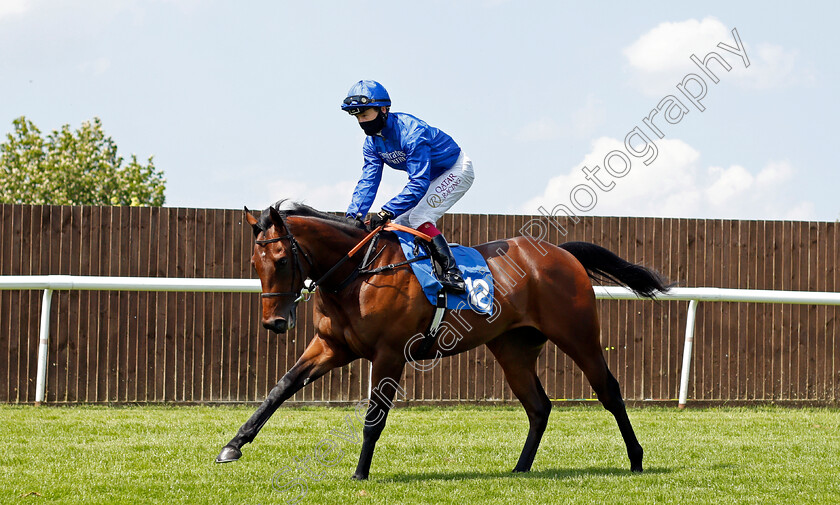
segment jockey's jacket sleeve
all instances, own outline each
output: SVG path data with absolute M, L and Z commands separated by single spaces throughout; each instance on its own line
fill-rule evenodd
M 349 217 L 354 217 L 359 213 L 365 216 L 368 212 L 374 201 L 381 181 L 383 168 L 383 161 L 374 148 L 371 137 L 368 137 L 365 142 L 363 148 L 364 163 L 361 177 L 357 184 L 353 194 L 352 199 L 346 214 Z
M 392 212 L 395 216 L 399 216 L 417 205 L 430 186 L 431 176 L 431 148 L 428 128 L 417 128 L 405 143 L 406 163 L 406 170 L 410 180 L 399 194 L 382 206 L 383 209 Z

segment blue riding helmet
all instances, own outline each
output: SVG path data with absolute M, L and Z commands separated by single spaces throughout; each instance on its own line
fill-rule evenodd
M 363 80 L 358 82 L 348 91 L 347 96 L 342 102 L 341 109 L 353 115 L 359 114 L 363 110 L 367 108 L 383 106 L 388 107 L 392 104 L 387 90 L 378 82 L 371 80 Z

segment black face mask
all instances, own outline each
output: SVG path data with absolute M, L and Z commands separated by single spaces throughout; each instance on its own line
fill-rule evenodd
M 361 122 L 359 124 L 364 131 L 366 135 L 371 136 L 378 134 L 383 129 L 386 124 L 386 117 L 380 110 L 375 118 L 369 121 Z

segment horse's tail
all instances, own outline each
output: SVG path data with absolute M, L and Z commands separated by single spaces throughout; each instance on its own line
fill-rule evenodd
M 626 286 L 639 295 L 653 299 L 657 293 L 667 292 L 674 284 L 668 284 L 667 280 L 654 271 L 639 265 L 631 263 L 621 258 L 607 249 L 588 242 L 567 242 L 558 246 L 570 253 L 582 264 L 590 278 L 599 282 L 607 280 Z

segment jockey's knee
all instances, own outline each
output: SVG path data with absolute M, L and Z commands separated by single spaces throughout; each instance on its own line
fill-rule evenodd
M 426 222 L 417 227 L 417 230 L 427 235 L 431 238 L 441 234 L 441 233 L 432 222 Z

